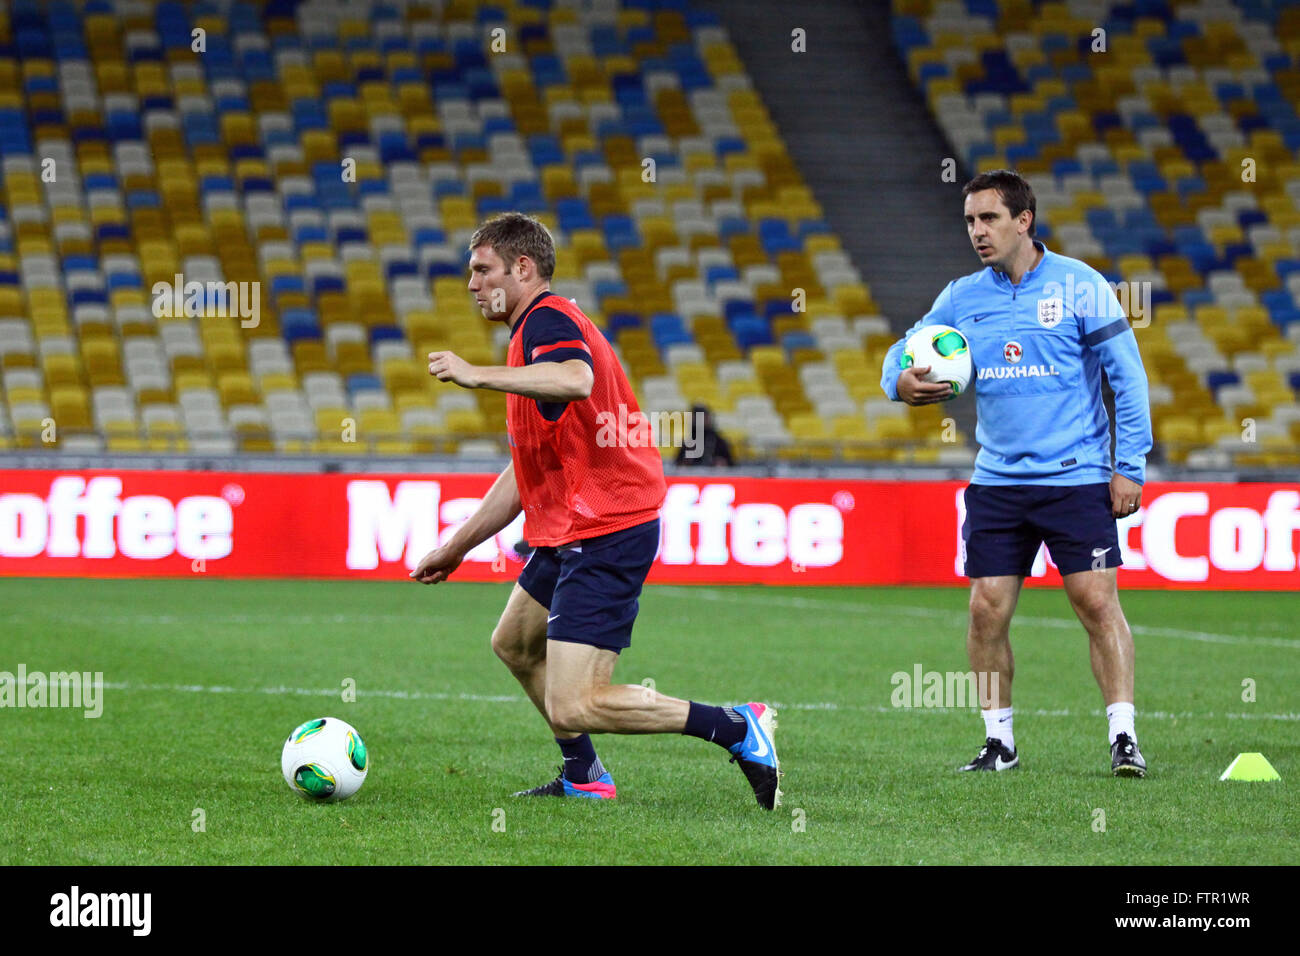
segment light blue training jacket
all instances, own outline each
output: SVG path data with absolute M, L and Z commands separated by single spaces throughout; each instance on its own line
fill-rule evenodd
M 1052 253 L 1035 240 L 1043 259 L 1016 284 L 990 266 L 949 283 L 926 314 L 887 352 L 880 386 L 895 402 L 905 340 L 916 330 L 930 324 L 950 325 L 962 332 L 970 345 L 975 372 L 978 453 L 972 483 L 996 485 L 1024 484 L 1071 485 L 1110 482 L 1113 471 L 1144 484 L 1146 455 L 1153 445 L 1147 379 L 1133 332 L 1113 290 L 1101 274 L 1082 261 Z M 1101 373 L 1104 369 L 1115 396 L 1116 438 L 1113 467 L 1108 416 L 1103 400 Z

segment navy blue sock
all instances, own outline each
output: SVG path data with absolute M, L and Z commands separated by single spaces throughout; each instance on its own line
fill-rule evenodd
M 605 772 L 605 768 L 600 763 L 589 735 L 584 734 L 572 739 L 555 738 L 563 754 L 563 776 L 572 783 L 583 784 L 596 782 Z
M 693 701 L 689 703 L 689 710 L 684 734 L 711 741 L 728 748 L 744 740 L 747 733 L 745 718 L 729 707 L 718 707 L 701 704 Z

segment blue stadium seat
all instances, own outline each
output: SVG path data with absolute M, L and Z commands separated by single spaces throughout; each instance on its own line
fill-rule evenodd
M 1240 384 L 1240 376 L 1234 372 L 1226 371 L 1211 371 L 1207 373 L 1207 387 L 1214 393 L 1216 401 L 1219 389 L 1225 386 Z
M 641 318 L 637 313 L 613 312 L 606 317 L 607 327 L 610 333 L 615 334 L 629 328 L 640 328 L 642 323 Z
M 289 309 L 282 313 L 280 319 L 282 336 L 286 341 L 291 342 L 303 339 L 321 339 L 321 331 L 318 320 L 314 312 L 306 309 Z
M 376 390 L 383 390 L 382 381 L 376 375 L 368 373 L 355 373 L 347 377 L 346 385 L 349 395 L 354 395 L 357 391 Z
M 771 331 L 766 321 L 751 313 L 737 317 L 732 326 L 737 345 L 743 350 L 747 351 L 754 346 L 773 344 Z

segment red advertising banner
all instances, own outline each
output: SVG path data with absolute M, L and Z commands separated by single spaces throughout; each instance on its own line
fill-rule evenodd
M 495 476 L 454 474 L 373 475 L 53 470 L 0 472 L 0 575 L 135 577 L 150 576 L 291 577 L 401 579 L 427 551 L 443 542 L 473 513 Z M 710 477 L 706 479 L 672 478 L 662 512 L 661 548 L 649 580 L 662 583 L 885 584 L 959 584 L 963 482 L 889 482 Z M 1123 587 L 1300 590 L 1297 555 L 1300 532 L 1300 486 L 1272 484 L 1148 483 L 1140 512 L 1119 522 Z M 524 561 L 513 549 L 523 536 L 522 518 L 471 553 L 456 575 L 457 580 L 504 580 L 516 576 Z M 1059 577 L 1045 549 L 1039 553 L 1030 582 L 1057 583 Z

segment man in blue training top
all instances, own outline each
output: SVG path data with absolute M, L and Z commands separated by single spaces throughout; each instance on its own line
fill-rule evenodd
M 1000 170 L 977 175 L 962 190 L 968 235 L 985 268 L 948 284 L 929 311 L 908 333 L 928 324 L 954 325 L 968 339 L 975 368 L 978 454 L 974 474 L 965 494 L 966 518 L 962 530 L 963 557 L 971 588 L 967 655 L 982 684 L 995 673 L 997 700 L 982 701 L 987 740 L 976 758 L 961 771 L 1002 771 L 1019 766 L 1012 726 L 1011 690 L 1014 666 L 1008 631 L 1021 588 L 1041 544 L 1046 541 L 1074 611 L 1089 635 L 1092 668 L 1106 704 L 1113 775 L 1143 777 L 1146 771 L 1134 727 L 1134 645 L 1118 597 L 1116 568 L 1121 564 L 1116 519 L 1138 511 L 1145 474 L 1145 456 L 1152 446 L 1147 381 L 1135 339 L 1113 289 L 1086 263 L 1050 252 L 1035 238 L 1036 201 L 1030 185 L 1015 172 Z M 929 367 L 899 368 L 906 336 L 887 353 L 881 383 L 888 397 L 918 406 L 952 398 L 951 386 L 922 381 Z M 1112 468 L 1110 426 L 1100 382 L 1103 368 L 1115 395 L 1116 441 Z

